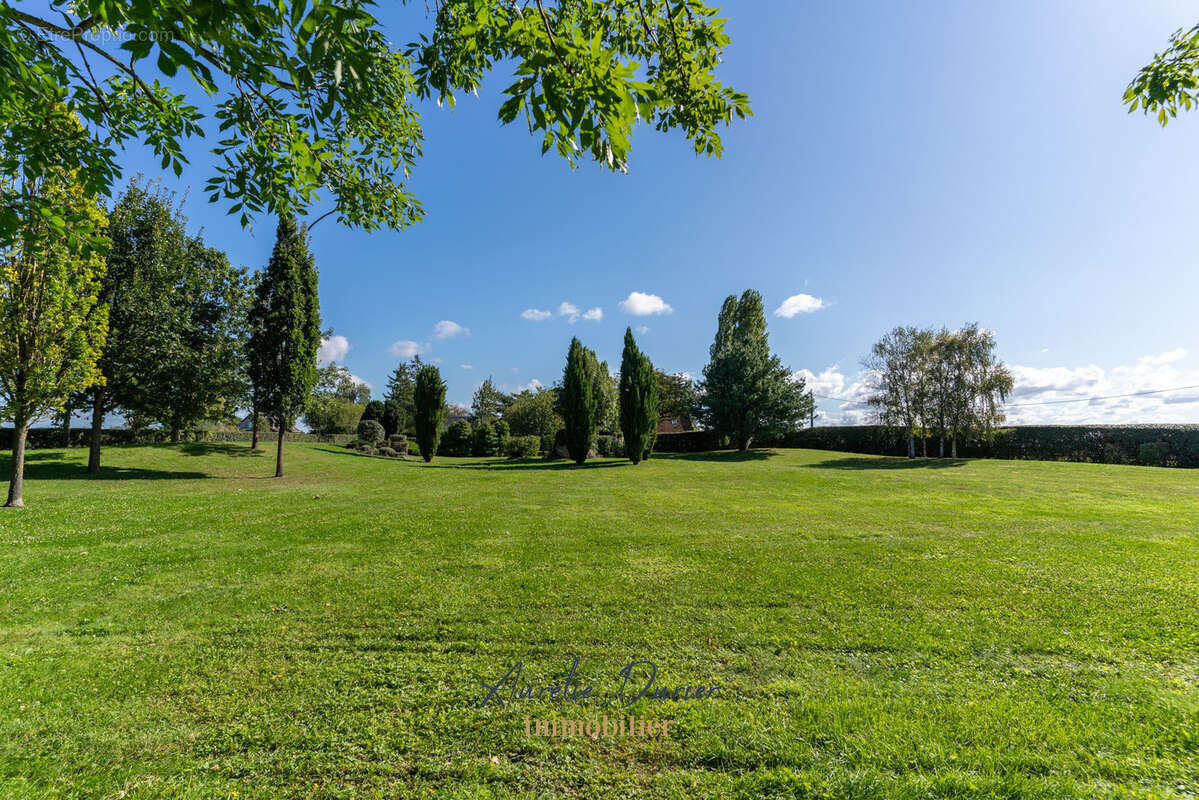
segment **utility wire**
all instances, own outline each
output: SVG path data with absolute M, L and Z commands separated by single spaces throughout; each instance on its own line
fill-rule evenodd
M 1005 404 L 1005 408 L 1015 408 L 1050 405 L 1098 401 L 1150 395 L 1192 389 L 1199 389 L 1199 384 L 1187 386 L 1154 390 L 1150 390 L 1106 396 L 1097 396 L 1072 399 L 1055 400 L 1015 404 Z M 871 405 L 867 402 L 851 400 L 851 399 L 812 393 L 814 397 L 857 405 Z

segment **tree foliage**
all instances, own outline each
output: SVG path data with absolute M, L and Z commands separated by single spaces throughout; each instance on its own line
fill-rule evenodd
M 472 397 L 471 412 L 476 422 L 481 424 L 493 422 L 501 417 L 507 407 L 511 402 L 511 398 L 496 387 L 491 377 L 488 377 L 477 387 Z
M 650 455 L 656 438 L 659 417 L 658 402 L 658 375 L 648 357 L 638 349 L 631 329 L 626 329 L 620 374 L 619 397 L 620 426 L 624 436 L 626 454 L 635 465 Z
M 513 436 L 539 436 L 542 450 L 547 450 L 551 447 L 557 431 L 563 428 L 564 422 L 558 411 L 558 401 L 559 391 L 555 389 L 539 389 L 535 391 L 526 390 L 514 395 L 512 403 L 505 413 L 504 419 L 508 424 Z
M 103 378 L 91 391 L 92 419 L 88 471 L 99 472 L 101 431 L 107 413 L 120 410 L 127 417 L 149 418 L 152 393 L 145 390 L 169 382 L 169 374 L 164 381 L 160 365 L 175 360 L 171 353 L 179 318 L 172 301 L 176 283 L 185 272 L 188 242 L 184 219 L 169 194 L 157 186 L 133 180 L 109 212 L 108 232 L 111 242 L 107 252 L 106 269 L 100 297 L 109 317 L 109 331 L 99 365 Z
M 432 365 L 427 365 L 422 367 L 416 375 L 413 395 L 414 409 L 414 424 L 417 442 L 421 456 L 427 463 L 432 460 L 438 448 L 445 411 L 445 402 L 446 386 L 442 379 L 438 368 Z
M 564 425 L 566 447 L 570 458 L 580 465 L 585 462 L 596 432 L 596 395 L 594 383 L 598 369 L 594 353 L 583 346 L 576 336 L 571 341 L 559 396 L 559 409 Z
M 746 290 L 739 299 L 731 295 L 725 300 L 718 318 L 718 327 L 701 387 L 701 418 L 706 426 L 729 438 L 740 450 L 747 450 L 755 439 L 782 435 L 793 430 L 811 414 L 814 401 L 802 378 L 794 377 L 769 347 L 761 295 L 753 290 Z
M 689 417 L 695 414 L 699 404 L 699 396 L 693 380 L 685 374 L 668 374 L 659 370 L 656 374 L 659 398 L 658 414 L 663 417 Z
M 1156 54 L 1151 62 L 1139 71 L 1126 89 L 1123 99 L 1130 113 L 1141 110 L 1146 114 L 1154 114 L 1160 125 L 1164 126 L 1181 111 L 1188 111 L 1199 104 L 1199 24 L 1189 29 L 1180 29 L 1170 36 L 1167 48 L 1163 52 Z
M 958 440 L 966 437 L 989 438 L 1004 420 L 1003 403 L 1014 384 L 1009 369 L 997 358 L 994 334 L 972 323 L 954 331 L 897 327 L 878 340 L 864 364 L 872 373 L 873 391 L 868 401 L 875 407 L 882 425 L 901 432 L 906 439 L 908 456 L 915 457 L 917 437 L 926 456 L 928 436 L 936 436 L 940 443 L 939 455 L 944 456 L 947 440 L 952 455 L 956 457 Z
M 174 441 L 178 441 L 180 432 L 205 421 L 225 421 L 231 419 L 248 394 L 248 380 L 245 368 L 245 345 L 248 335 L 248 316 L 252 298 L 246 272 L 232 267 L 223 251 L 206 245 L 200 237 L 188 237 L 180 258 L 167 262 L 179 271 L 170 276 L 169 306 L 159 338 L 148 344 L 155 357 L 127 400 L 139 412 L 170 430 Z
M 261 412 L 275 418 L 279 423 L 276 477 L 282 477 L 283 444 L 286 431 L 302 413 L 318 380 L 316 358 L 322 336 L 317 288 L 317 272 L 304 230 L 290 217 L 283 217 L 277 226 L 276 241 L 271 257 L 257 284 L 255 304 L 251 312 L 250 373 Z
M 261 211 L 280 217 L 301 216 L 326 194 L 339 221 L 352 226 L 402 228 L 424 213 L 406 184 L 421 152 L 423 136 L 414 102 L 427 96 L 452 104 L 458 92 L 474 92 L 496 64 L 511 65 L 515 75 L 498 115 L 505 124 L 519 119 L 543 144 L 573 162 L 585 155 L 613 169 L 625 170 L 634 124 L 681 130 L 700 154 L 721 155 L 720 127 L 750 113 L 747 97 L 717 80 L 716 70 L 729 39 L 717 9 L 697 0 L 681 4 L 667 0 L 511 3 L 506 0 L 447 0 L 437 3 L 431 28 L 402 50 L 392 45 L 369 0 L 313 0 L 291 3 L 270 3 L 107 0 L 50 0 L 45 16 L 0 3 L 0 125 L 20 147 L 0 172 L 30 179 L 43 174 L 46 165 L 75 164 L 86 195 L 106 195 L 119 175 L 116 150 L 139 139 L 178 174 L 186 162 L 183 142 L 212 131 L 197 103 L 214 106 L 216 168 L 205 187 L 212 201 L 226 201 L 244 224 Z M 39 115 L 50 100 L 86 124 L 63 136 L 48 135 Z M 7 193 L 0 201 L 0 242 L 9 241 L 19 228 Z M 74 223 L 57 214 L 60 231 Z
M 318 379 L 304 410 L 304 421 L 313 432 L 323 435 L 354 433 L 360 421 L 373 420 L 382 423 L 382 402 L 368 403 L 370 392 L 369 387 L 357 380 L 346 367 L 333 362 L 317 370 Z
M 12 471 L 6 506 L 23 506 L 24 449 L 30 421 L 67 403 L 69 395 L 102 379 L 96 364 L 107 332 L 107 308 L 98 300 L 105 263 L 95 240 L 70 235 L 39 215 L 24 215 L 28 221 L 14 245 L 0 249 L 0 416 L 14 420 Z M 105 228 L 105 214 L 70 171 L 54 169 L 20 187 L 22 198 L 38 197 L 45 204 L 72 218 L 86 218 L 90 230 L 101 231 Z

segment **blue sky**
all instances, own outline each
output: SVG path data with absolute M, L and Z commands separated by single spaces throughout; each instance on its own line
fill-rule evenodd
M 424 108 L 425 155 L 411 184 L 429 211 L 425 221 L 408 231 L 365 233 L 325 220 L 312 230 L 325 321 L 349 347 L 338 358 L 380 393 L 399 353 L 417 346 L 443 369 L 451 400 L 467 402 L 475 385 L 488 375 L 509 388 L 558 380 L 571 335 L 577 335 L 616 368 L 625 325 L 647 329 L 638 339 L 660 368 L 700 373 L 723 296 L 752 287 L 763 293 L 770 313 L 798 293 L 820 299 L 818 309 L 768 318 L 772 345 L 792 370 L 807 370 L 821 392 L 849 398 L 861 394 L 859 361 L 879 335 L 896 324 L 949 325 L 975 320 L 996 332 L 1001 355 L 1017 372 L 1017 403 L 1199 384 L 1196 250 L 1191 244 L 1199 202 L 1199 118 L 1179 119 L 1163 131 L 1151 119 L 1125 113 L 1120 97 L 1129 80 L 1175 29 L 1199 22 L 1195 7 L 1182 2 L 802 3 L 726 3 L 732 40 L 721 77 L 751 95 L 756 116 L 727 130 L 723 160 L 698 159 L 681 137 L 642 128 L 635 138 L 629 176 L 612 175 L 591 164 L 573 171 L 516 126 L 501 127 L 495 117 L 507 73 L 496 74 L 477 98 L 463 98 L 455 110 Z M 236 263 L 262 267 L 273 243 L 274 221 L 262 218 L 247 232 L 199 192 L 211 164 L 204 141 L 191 142 L 192 165 L 178 180 L 136 149 L 125 152 L 124 164 L 191 196 L 185 212 Z M 1199 391 L 1105 403 L 1012 408 L 1013 421 L 1199 421 Z M 399 43 L 431 24 L 419 2 L 403 8 L 384 3 L 383 18 Z M 859 420 L 858 406 L 822 401 L 825 421 Z M 634 292 L 658 296 L 671 312 L 637 316 L 653 303 L 622 304 Z M 521 317 L 528 308 L 551 312 L 540 322 Z M 582 318 L 599 307 L 602 320 Z

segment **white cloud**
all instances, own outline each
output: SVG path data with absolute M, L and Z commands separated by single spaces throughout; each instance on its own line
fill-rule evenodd
M 351 373 L 350 378 L 357 384 L 364 386 L 369 390 L 373 390 L 373 385 L 367 381 Z
M 548 320 L 553 316 L 551 311 L 533 308 L 528 308 L 521 313 L 521 317 L 526 320 L 537 322 Z
M 790 318 L 802 313 L 810 313 L 824 308 L 826 304 L 821 299 L 805 293 L 800 293 L 787 298 L 774 312 L 777 317 Z
M 1134 363 L 1104 368 L 1098 365 L 1034 367 L 1010 364 L 1015 386 L 1006 404 L 1007 423 L 1016 425 L 1073 424 L 1199 423 L 1199 388 L 1127 397 L 1111 397 L 1177 387 L 1199 386 L 1199 369 L 1182 365 L 1188 354 L 1182 347 L 1138 358 Z M 817 399 L 820 419 L 824 424 L 868 424 L 876 421 L 873 410 L 862 403 L 869 394 L 869 375 L 861 372 L 852 381 L 834 366 L 816 374 L 804 369 L 794 373 L 805 378 L 816 393 L 843 398 L 850 403 Z
M 389 349 L 392 356 L 407 359 L 429 352 L 429 344 L 422 344 L 412 340 L 400 340 L 393 343 Z
M 584 320 L 598 322 L 603 320 L 603 311 L 601 307 L 595 307 L 588 310 L 581 315 Z
M 579 308 L 572 303 L 565 301 L 559 305 L 558 311 L 558 315 L 567 317 L 569 322 L 573 324 L 579 319 Z
M 534 378 L 526 384 L 518 386 L 515 392 L 519 393 L 525 391 L 537 392 L 544 388 L 544 386 L 538 379 Z
M 844 390 L 846 382 L 845 376 L 839 372 L 837 364 L 827 368 L 818 374 L 806 369 L 801 369 L 792 374 L 792 378 L 803 378 L 808 389 L 819 395 L 832 396 L 840 396 Z
M 638 334 L 643 335 L 650 333 L 650 328 L 644 325 L 640 325 L 634 329 Z
M 348 352 L 351 347 L 346 336 L 334 335 L 322 341 L 318 351 L 317 359 L 319 364 L 327 364 L 333 362 L 343 362 Z
M 1173 363 L 1182 360 L 1187 356 L 1188 352 L 1185 348 L 1179 347 L 1157 355 L 1145 356 L 1138 360 L 1138 364 L 1143 364 L 1153 366 L 1158 366 Z
M 460 364 L 460 368 L 463 370 L 469 371 L 474 369 L 473 365 L 469 364 Z
M 469 336 L 470 332 L 468 328 L 466 328 L 455 322 L 450 320 L 441 320 L 434 325 L 434 336 L 438 339 L 442 339 L 453 338 L 459 336 Z
M 620 307 L 627 313 L 634 316 L 643 316 L 669 314 L 673 312 L 673 308 L 657 295 L 634 291 L 630 293 L 626 299 L 620 303 Z

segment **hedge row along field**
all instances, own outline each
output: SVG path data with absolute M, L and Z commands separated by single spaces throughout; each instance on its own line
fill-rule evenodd
M 1093 426 L 1023 426 L 1001 429 L 990 442 L 976 441 L 959 442 L 960 457 L 1083 462 L 1174 467 L 1199 467 L 1199 425 L 1155 425 Z M 900 435 L 881 426 L 847 426 L 801 429 L 780 439 L 761 442 L 760 447 L 802 448 L 879 455 L 904 455 L 905 443 Z M 723 449 L 726 445 L 712 430 L 659 434 L 653 451 L 668 453 L 702 452 Z M 103 432 L 105 445 L 163 443 L 169 435 L 167 431 L 133 431 L 126 429 L 107 429 Z M 62 448 L 62 429 L 38 428 L 29 431 L 30 449 Z M 195 437 L 196 441 L 223 442 L 249 442 L 249 432 L 202 432 Z M 292 433 L 288 440 L 345 444 L 356 437 L 349 435 L 320 436 L 307 433 Z M 619 455 L 615 437 L 597 437 L 599 456 Z M 72 447 L 86 447 L 90 431 L 76 428 L 70 432 Z M 0 450 L 10 449 L 11 429 L 0 429 Z M 928 452 L 936 453 L 936 441 L 930 438 Z M 527 444 L 524 457 L 537 456 Z
M 1112 426 L 1090 425 L 1086 426 L 1021 426 L 1002 429 L 989 441 L 958 442 L 961 457 L 1085 462 L 1152 466 L 1199 467 L 1199 425 L 1146 425 Z M 802 429 L 777 440 L 759 443 L 764 447 L 802 448 L 879 455 L 905 455 L 906 441 L 899 433 L 881 426 L 846 426 Z M 661 452 L 696 452 L 720 449 L 722 444 L 713 431 L 660 434 L 654 450 Z M 929 438 L 928 453 L 936 454 L 936 440 Z M 923 452 L 917 439 L 917 453 Z

